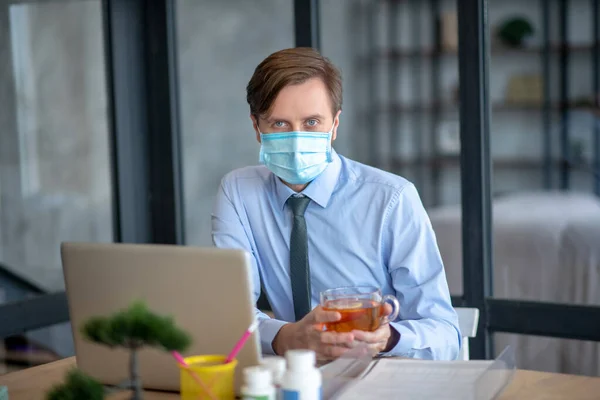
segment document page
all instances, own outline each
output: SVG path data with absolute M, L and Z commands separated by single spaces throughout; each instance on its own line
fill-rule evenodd
M 371 398 L 384 399 L 412 399 L 461 400 L 475 400 L 475 384 L 478 378 L 492 365 L 493 361 L 457 361 L 447 362 L 407 360 L 381 359 L 363 378 L 350 385 L 338 398 L 343 400 L 366 399 Z

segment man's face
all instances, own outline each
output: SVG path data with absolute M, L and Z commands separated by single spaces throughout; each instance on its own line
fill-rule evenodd
M 333 117 L 332 112 L 331 101 L 326 87 L 321 79 L 315 78 L 300 84 L 286 86 L 280 91 L 273 104 L 270 115 L 261 117 L 258 121 L 251 115 L 257 140 L 260 144 L 260 132 L 267 133 L 298 131 L 328 132 L 332 129 L 332 142 L 336 138 L 341 110 Z

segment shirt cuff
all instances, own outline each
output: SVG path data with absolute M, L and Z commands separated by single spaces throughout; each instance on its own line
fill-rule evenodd
M 261 320 L 258 328 L 261 345 L 262 353 L 266 355 L 275 355 L 275 352 L 272 346 L 272 342 L 282 326 L 286 325 L 288 322 L 283 321 L 274 319 L 265 319 Z
M 391 329 L 395 329 L 399 334 L 399 338 L 398 342 L 390 351 L 381 353 L 382 356 L 407 356 L 413 353 L 413 347 L 416 340 L 416 336 L 414 332 L 408 327 L 401 322 L 390 322 Z

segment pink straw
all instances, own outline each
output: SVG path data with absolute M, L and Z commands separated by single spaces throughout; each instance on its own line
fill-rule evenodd
M 217 400 L 217 399 L 209 388 L 202 381 L 194 371 L 190 369 L 190 366 L 186 363 L 184 358 L 177 351 L 173 351 L 172 354 L 176 361 L 188 371 L 196 382 L 207 394 L 212 400 Z
M 225 361 L 226 364 L 234 360 L 237 355 L 241 350 L 246 342 L 253 332 L 257 329 L 258 325 L 258 320 L 255 320 L 244 333 L 240 339 L 235 345 L 232 351 L 230 352 Z

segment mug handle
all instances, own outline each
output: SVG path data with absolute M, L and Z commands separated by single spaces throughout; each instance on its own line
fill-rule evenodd
M 393 309 L 392 314 L 391 314 L 386 318 L 386 322 L 393 321 L 397 318 L 400 310 L 400 306 L 399 302 L 395 296 L 391 295 L 384 295 L 382 299 L 382 304 L 386 302 L 390 302 L 392 305 Z

